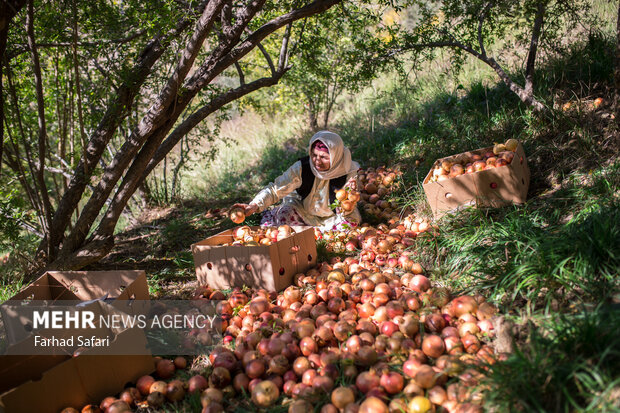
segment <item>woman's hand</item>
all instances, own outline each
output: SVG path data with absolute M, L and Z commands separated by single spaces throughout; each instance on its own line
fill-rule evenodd
M 250 204 L 236 203 L 230 209 L 238 207 L 243 209 L 246 217 L 251 215 L 258 211 L 258 205 L 251 203 Z
M 349 189 L 354 191 L 357 190 L 358 186 L 357 177 L 352 177 L 344 184 L 345 188 L 349 188 Z

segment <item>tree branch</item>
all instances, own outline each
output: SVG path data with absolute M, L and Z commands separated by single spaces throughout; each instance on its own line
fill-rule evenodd
M 213 74 L 218 74 L 231 65 L 235 61 L 239 60 L 256 47 L 256 45 L 276 30 L 294 21 L 325 11 L 343 0 L 317 0 L 303 7 L 277 17 L 266 23 L 250 35 L 233 49 L 222 57 L 218 51 L 211 56 L 194 74 L 186 83 L 186 87 L 189 92 L 196 93 L 200 90 L 214 78 Z
M 177 22 L 176 26 L 164 35 L 158 35 L 145 46 L 139 55 L 136 62 L 118 89 L 96 129 L 92 134 L 86 149 L 86 158 L 82 158 L 74 170 L 74 173 L 65 193 L 60 201 L 53 219 L 51 243 L 53 248 L 57 249 L 63 238 L 64 231 L 69 225 L 72 213 L 76 210 L 78 204 L 89 181 L 90 175 L 84 173 L 85 168 L 92 172 L 102 155 L 118 126 L 131 111 L 135 97 L 150 73 L 153 66 L 165 52 L 167 44 L 186 30 L 191 24 L 191 20 L 183 18 Z M 39 251 L 48 249 L 43 242 L 39 247 Z
M 9 135 L 9 142 L 13 148 L 14 154 L 11 153 L 10 147 L 7 147 L 3 154 L 4 156 L 3 160 L 12 171 L 17 174 L 18 179 L 29 199 L 31 205 L 34 210 L 37 211 L 37 216 L 39 219 L 41 227 L 43 228 L 43 223 L 42 219 L 43 213 L 42 208 L 36 196 L 36 191 L 29 185 L 24 168 L 19 160 L 19 156 L 18 147 L 15 145 L 14 140 L 10 133 L 10 129 L 6 128 Z
M 456 41 L 436 41 L 434 42 L 420 43 L 408 44 L 404 47 L 392 50 L 391 52 L 387 54 L 387 57 L 391 57 L 404 52 L 411 50 L 421 50 L 427 48 L 442 48 L 446 47 L 453 48 L 457 48 L 468 52 L 486 63 L 488 58 L 484 56 L 478 52 L 470 46 L 460 42 Z
M 211 54 L 205 63 L 198 68 L 187 82 L 181 92 L 172 96 L 160 95 L 155 104 L 144 116 L 135 131 L 119 151 L 119 158 L 112 162 L 99 183 L 105 182 L 104 187 L 96 190 L 96 196 L 105 200 L 120 178 L 123 177 L 110 205 L 97 228 L 86 245 L 82 247 L 85 235 L 100 212 L 101 205 L 86 205 L 80 218 L 87 214 L 94 214 L 94 218 L 90 217 L 79 230 L 76 226 L 64 243 L 57 261 L 69 264 L 67 260 L 81 254 L 92 255 L 94 246 L 106 246 L 113 238 L 113 231 L 119 216 L 130 198 L 142 181 L 140 179 L 161 143 L 180 115 L 197 94 L 217 76 L 256 47 L 256 44 L 281 27 L 298 19 L 322 12 L 341 0 L 318 0 L 310 4 L 275 18 L 258 29 L 238 45 L 237 42 L 243 30 L 262 5 L 262 1 L 252 2 L 256 9 L 247 6 L 237 13 L 237 19 L 233 31 L 233 37 L 221 42 Z M 118 168 L 113 171 L 109 168 L 115 163 Z M 162 102 L 169 102 L 169 105 L 161 105 Z M 130 168 L 125 170 L 130 161 Z M 88 202 L 93 201 L 94 194 Z M 208 8 L 214 3 L 209 2 Z M 99 259 L 93 256 L 93 260 Z
M 259 79 L 236 88 L 221 94 L 214 98 L 206 105 L 197 110 L 188 117 L 172 131 L 166 139 L 159 147 L 143 173 L 141 179 L 144 180 L 161 160 L 173 149 L 183 136 L 188 133 L 207 117 L 227 104 L 232 102 L 237 99 L 261 88 L 275 85 L 288 70 L 286 67 L 283 71 L 277 72 L 271 77 Z
M 540 36 L 542 28 L 545 10 L 545 5 L 543 1 L 538 1 L 534 24 L 526 66 L 526 70 L 525 93 L 530 96 L 533 95 L 533 80 L 536 56 Z
M 75 43 L 78 47 L 94 47 L 112 44 L 119 44 L 117 45 L 128 43 L 144 35 L 147 31 L 145 28 L 123 38 L 86 42 L 83 41 Z M 7 56 L 9 60 L 14 58 L 23 53 L 32 51 L 29 44 L 18 44 L 20 43 L 14 45 L 14 47 Z M 48 42 L 36 43 L 35 45 L 38 49 L 45 48 L 73 47 L 75 42 L 71 41 L 72 42 Z
M 28 42 L 30 46 L 33 64 L 33 71 L 35 82 L 37 104 L 38 124 L 38 133 L 39 163 L 36 174 L 45 215 L 45 225 L 44 230 L 49 238 L 51 232 L 52 210 L 47 187 L 44 177 L 46 146 L 47 135 L 45 115 L 45 105 L 43 93 L 42 78 L 38 52 L 35 45 L 34 24 L 34 9 L 33 0 L 27 1 L 26 29 L 28 38 Z
M 20 181 L 30 200 L 32 208 L 37 211 L 37 215 L 40 219 L 41 227 L 44 227 L 43 219 L 44 215 L 42 204 L 36 189 L 36 183 L 34 183 L 34 188 L 31 188 L 26 177 L 26 173 L 22 165 L 19 161 L 20 155 L 19 148 L 15 142 L 14 138 L 11 134 L 11 130 L 8 126 L 8 121 L 5 117 L 4 121 L 7 127 L 7 132 L 9 136 L 9 141 L 13 148 L 15 158 L 11 160 L 11 155 L 10 151 L 6 151 L 7 163 L 20 177 Z M 17 119 L 18 128 L 21 138 L 24 143 L 25 148 L 28 148 L 28 140 L 25 134 L 21 114 L 19 107 L 19 103 L 14 85 L 12 79 L 12 74 L 7 62 L 7 69 L 6 73 L 9 90 L 9 94 L 11 98 Z M 31 175 L 34 180 L 34 171 L 31 163 L 27 162 Z
M 258 43 L 257 46 L 265 58 L 270 68 L 272 75 L 276 73 L 276 69 L 271 58 L 269 54 L 262 45 L 261 43 Z
M 289 23 L 286 27 L 284 35 L 282 41 L 278 63 L 278 72 L 281 72 L 287 66 L 288 62 L 288 49 L 290 37 L 291 35 L 292 23 Z
M 482 34 L 482 31 L 483 23 L 489 10 L 491 6 L 491 2 L 487 2 L 484 7 L 479 17 L 478 30 L 478 39 L 480 50 L 481 55 L 485 57 L 486 57 L 486 51 L 484 45 Z
M 222 1 L 210 1 L 198 21 L 195 29 L 182 54 L 180 59 L 174 71 L 163 90 L 159 93 L 153 112 L 156 113 L 157 109 L 164 107 L 172 101 L 176 95 L 181 84 L 184 81 L 194 62 L 206 37 L 211 30 L 216 17 L 220 12 L 224 4 Z
M 618 5 L 618 20 L 616 23 L 616 66 L 614 71 L 614 75 L 615 91 L 614 104 L 616 111 L 616 123 L 620 118 L 620 2 Z
M 60 174 L 64 176 L 65 178 L 70 179 L 72 176 L 68 171 L 63 169 L 57 168 L 50 166 L 45 166 L 45 170 L 56 174 Z
M 174 101 L 181 83 L 189 71 L 203 43 L 223 5 L 223 1 L 210 1 L 206 6 L 196 25 L 195 29 L 180 58 L 175 70 L 149 110 L 139 123 L 136 129 L 125 142 L 105 170 L 96 189 L 84 207 L 80 216 L 73 229 L 63 244 L 61 254 L 69 254 L 82 243 L 109 196 L 138 150 L 148 139 L 152 132 L 162 125 L 170 114 L 170 106 L 175 106 Z
M 226 1 L 222 8 L 221 15 L 221 27 L 222 33 L 224 37 L 231 35 L 232 25 L 232 2 L 230 1 Z
M 5 220 L 15 220 L 18 226 L 35 235 L 40 238 L 44 238 L 46 236 L 41 232 L 31 223 L 22 219 L 17 218 L 3 214 L 2 215 Z
M 541 112 L 545 110 L 544 105 L 535 99 L 532 94 L 527 94 L 525 89 L 512 80 L 497 61 L 493 58 L 485 56 L 478 52 L 470 46 L 457 41 L 437 41 L 435 42 L 409 44 L 402 48 L 394 50 L 387 55 L 392 56 L 410 50 L 420 50 L 426 48 L 439 48 L 448 47 L 461 49 L 471 54 L 491 67 L 508 87 L 514 93 L 525 103 L 533 107 L 536 111 Z
M 245 77 L 242 69 L 239 63 L 237 62 L 234 63 L 234 64 L 239 76 L 240 85 L 244 85 L 245 83 Z
M 72 29 L 72 37 L 73 41 L 72 56 L 75 80 L 75 85 L 77 97 L 77 102 L 78 122 L 80 137 L 80 141 L 83 153 L 82 155 L 85 160 L 86 156 L 86 136 L 83 119 L 82 108 L 82 101 L 81 86 L 78 61 L 77 50 L 78 29 L 77 22 L 77 7 L 74 0 L 71 4 L 73 16 Z M 88 164 L 84 164 L 84 173 L 88 176 Z

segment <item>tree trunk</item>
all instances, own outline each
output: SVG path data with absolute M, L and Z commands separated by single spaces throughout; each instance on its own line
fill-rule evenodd
M 508 76 L 500 65 L 493 58 L 489 58 L 488 61 L 483 60 L 498 74 L 504 83 L 508 86 L 511 91 L 517 95 L 522 102 L 531 107 L 537 112 L 541 113 L 546 111 L 546 107 L 534 97 L 532 93 L 528 91 L 515 82 Z
M 36 182 L 39 186 L 38 190 L 41 196 L 45 218 L 43 221 L 45 224 L 44 231 L 49 239 L 53 233 L 51 228 L 52 214 L 52 209 L 47 186 L 44 176 L 45 168 L 45 161 L 47 145 L 47 132 L 45 114 L 45 105 L 43 91 L 43 84 L 38 52 L 36 45 L 34 31 L 34 9 L 33 0 L 29 0 L 27 4 L 26 27 L 28 42 L 32 57 L 33 69 L 35 84 L 37 106 L 38 124 L 38 166 L 35 166 L 36 170 L 35 174 L 36 178 Z
M 130 198 L 144 181 L 152 169 L 175 145 L 181 137 L 208 115 L 220 109 L 225 105 L 255 90 L 275 84 L 288 69 L 279 65 L 287 60 L 281 56 L 277 71 L 272 66 L 272 76 L 248 83 L 213 98 L 209 103 L 192 114 L 173 131 L 168 133 L 194 98 L 218 76 L 257 47 L 260 42 L 280 28 L 297 20 L 320 13 L 335 5 L 341 0 L 318 0 L 305 6 L 274 18 L 247 35 L 246 29 L 265 1 L 256 0 L 238 11 L 231 25 L 224 25 L 222 39 L 202 64 L 186 79 L 213 19 L 203 19 L 210 9 L 219 7 L 222 3 L 210 1 L 190 41 L 168 83 L 154 100 L 153 104 L 105 170 L 98 186 L 82 211 L 74 229 L 62 242 L 62 246 L 55 260 L 49 260 L 48 268 L 60 269 L 64 268 L 77 269 L 96 261 L 106 255 L 114 244 L 113 232 L 119 217 Z M 86 240 L 106 201 L 111 199 L 109 206 L 98 226 Z M 116 187 L 115 195 L 110 196 Z
M 411 43 L 407 44 L 399 52 L 410 50 L 420 50 L 436 48 L 453 48 L 460 49 L 472 55 L 492 68 L 513 93 L 517 95 L 522 102 L 531 107 L 538 113 L 542 113 L 547 111 L 546 107 L 533 96 L 533 80 L 538 46 L 542 30 L 546 8 L 546 4 L 542 1 L 537 1 L 537 9 L 532 30 L 526 65 L 526 78 L 524 88 L 514 81 L 494 58 L 488 56 L 484 47 L 484 43 L 482 33 L 482 28 L 488 9 L 481 14 L 478 25 L 478 51 L 470 44 L 455 40 L 455 36 L 447 34 L 449 39 L 422 43 Z M 493 3 L 487 3 L 489 7 Z
M 0 3 L 0 159 L 2 159 L 4 138 L 4 101 L 3 78 L 1 69 L 2 65 L 5 61 L 4 55 L 6 50 L 7 40 L 10 23 L 14 16 L 23 8 L 26 3 L 26 0 L 2 0 Z M 2 163 L 0 160 L 0 169 L 1 170 Z
M 614 99 L 615 115 L 616 123 L 620 122 L 620 1 L 619 3 L 618 13 L 617 20 L 617 42 L 615 58 L 615 71 L 614 75 L 615 81 L 615 95 Z
M 125 81 L 119 87 L 96 129 L 91 136 L 85 152 L 87 157 L 81 159 L 74 170 L 72 178 L 66 191 L 60 201 L 52 220 L 51 255 L 45 259 L 49 262 L 54 260 L 65 231 L 69 225 L 73 213 L 77 211 L 77 207 L 89 182 L 91 175 L 102 156 L 110 140 L 123 120 L 129 115 L 135 98 L 155 64 L 164 53 L 169 42 L 180 35 L 190 24 L 190 20 L 180 20 L 174 29 L 165 35 L 155 37 L 144 47 L 132 69 L 125 77 Z M 38 249 L 40 253 L 47 251 L 47 243 L 44 239 Z
M 314 100 L 306 94 L 307 107 L 306 111 L 308 120 L 308 126 L 310 130 L 315 131 L 319 130 L 317 109 Z
M 526 65 L 526 77 L 524 90 L 526 96 L 530 96 L 533 97 L 533 80 L 535 67 L 535 63 L 538 47 L 540 36 L 542 29 L 545 10 L 545 2 L 539 1 L 537 5 L 537 10 L 534 23 Z

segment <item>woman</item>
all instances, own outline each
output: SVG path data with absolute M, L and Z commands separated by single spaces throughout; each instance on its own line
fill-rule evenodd
M 356 207 L 349 212 L 329 207 L 335 201 L 335 192 L 346 186 L 356 191 L 356 177 L 359 164 L 351 159 L 350 149 L 346 148 L 340 136 L 330 131 L 320 131 L 311 138 L 308 149 L 309 156 L 302 158 L 296 162 L 285 172 L 257 194 L 249 204 L 236 204 L 232 207 L 243 207 L 247 216 L 264 211 L 270 206 L 283 199 L 282 206 L 266 211 L 261 220 L 261 225 L 276 226 L 285 224 L 292 225 L 308 225 L 318 227 L 322 230 L 339 229 L 347 225 L 356 226 L 362 218 Z

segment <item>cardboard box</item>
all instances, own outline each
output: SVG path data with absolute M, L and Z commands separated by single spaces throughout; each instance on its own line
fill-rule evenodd
M 5 330 L 11 344 L 0 358 L 0 412 L 58 411 L 67 406 L 80 407 L 89 402 L 98 402 L 105 396 L 118 393 L 128 383 L 154 370 L 152 358 L 146 349 L 146 338 L 142 331 L 128 330 L 115 335 L 113 345 L 127 349 L 127 355 L 89 355 L 89 350 L 76 358 L 66 354 L 46 355 L 17 355 L 17 347 L 24 354 L 23 350 L 34 338 L 23 327 L 28 321 L 22 322 L 19 310 L 8 305 L 2 307 L 3 317 L 8 317 L 17 322 L 4 323 Z M 128 300 L 149 300 L 148 288 L 145 271 L 114 271 L 60 272 L 52 271 L 45 274 L 10 299 L 15 301 L 42 300 L 61 303 L 66 300 L 92 300 L 99 299 L 106 295 L 120 304 Z M 100 300 L 92 305 L 110 306 Z
M 432 175 L 432 168 L 424 180 L 423 187 L 434 216 L 438 218 L 445 214 L 466 206 L 489 207 L 499 207 L 514 203 L 524 203 L 527 197 L 527 192 L 529 187 L 530 173 L 522 145 L 519 143 L 513 161 L 508 165 L 497 168 L 488 169 L 470 174 L 465 174 L 439 182 L 429 182 Z M 465 155 L 481 154 L 493 150 L 493 146 L 465 153 Z M 464 154 L 457 154 L 436 161 L 452 160 Z
M 141 270 L 128 270 L 124 271 L 48 271 L 31 284 L 9 299 L 9 301 L 38 300 L 83 300 L 81 301 L 99 299 L 105 296 L 108 300 L 150 300 L 145 272 Z M 3 319 L 15 319 L 15 323 L 5 323 L 5 330 L 10 343 L 16 343 L 31 334 L 23 328 L 25 321 L 20 320 L 19 307 L 1 306 Z
M 139 270 L 120 270 L 118 271 L 48 271 L 38 279 L 15 295 L 9 300 L 24 300 L 28 299 L 41 300 L 90 300 L 100 298 L 106 294 L 111 298 L 122 300 L 132 299 L 149 300 L 148 288 L 145 271 Z
M 103 398 L 114 395 L 123 390 L 128 383 L 134 383 L 140 376 L 151 373 L 154 369 L 154 361 L 147 348 L 146 336 L 142 330 L 136 329 L 125 330 L 102 328 L 88 333 L 100 337 L 111 336 L 110 347 L 98 349 L 88 349 L 77 357 L 45 356 L 1 356 L 4 361 L 13 359 L 13 363 L 2 363 L 0 369 L 0 413 L 58 412 L 67 407 L 73 407 L 79 410 L 85 405 L 91 403 L 99 404 Z M 100 300 L 88 305 L 88 309 L 100 314 L 119 313 L 114 307 Z M 31 335 L 13 348 L 20 346 L 20 351 L 33 345 L 33 339 Z M 79 334 L 79 330 L 66 330 L 62 335 Z M 51 360 L 58 361 L 56 365 L 50 366 Z M 20 383 L 14 388 L 16 382 Z
M 191 246 L 198 280 L 202 284 L 207 284 L 211 287 L 224 289 L 236 286 L 241 287 L 245 285 L 254 288 L 263 288 L 269 291 L 279 291 L 291 285 L 295 274 L 303 272 L 316 265 L 317 253 L 313 227 L 293 227 L 296 233 L 269 246 L 222 246 L 222 244 L 233 242 L 233 229 L 227 230 L 197 243 Z M 253 231 L 259 227 L 252 227 Z

